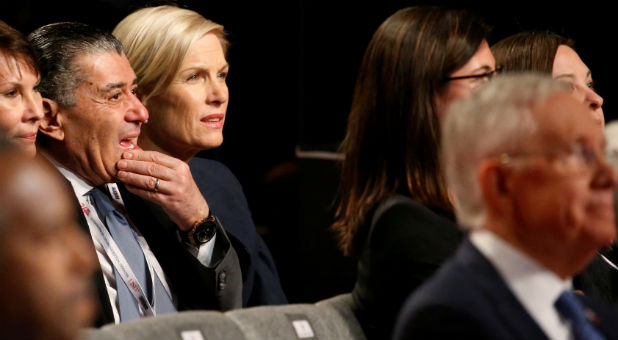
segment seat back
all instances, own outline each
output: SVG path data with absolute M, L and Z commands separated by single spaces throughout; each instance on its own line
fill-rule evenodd
M 358 339 L 365 340 L 364 334 L 353 313 L 351 294 L 343 294 L 333 298 L 328 299 L 315 304 L 293 304 L 278 306 L 263 306 L 231 311 L 224 313 L 237 323 L 247 339 Z
M 92 340 L 115 339 L 139 340 L 154 339 L 168 339 L 189 340 L 212 339 L 245 339 L 243 333 L 236 324 L 223 313 L 215 311 L 187 311 L 171 314 L 162 315 L 155 317 L 150 317 L 129 321 L 118 324 L 104 326 L 99 329 L 92 329 L 86 330 L 80 338 Z
M 346 326 L 346 332 L 350 333 L 352 339 L 366 339 L 364 332 L 356 316 L 356 311 L 357 307 L 351 293 L 345 293 L 317 302 L 316 307 L 332 309 L 339 315 L 342 320 L 342 324 Z
M 292 304 L 277 306 L 263 306 L 234 310 L 223 313 L 216 311 L 188 311 L 129 321 L 114 325 L 108 325 L 101 328 L 85 330 L 79 338 L 92 340 L 115 339 L 141 340 L 152 339 L 167 339 L 190 340 L 215 339 L 348 339 L 366 340 L 365 336 L 355 316 L 355 305 L 350 292 L 323 300 L 315 304 Z

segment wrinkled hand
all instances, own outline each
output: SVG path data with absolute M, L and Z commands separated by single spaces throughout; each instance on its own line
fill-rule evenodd
M 118 180 L 124 183 L 128 191 L 141 197 L 159 204 L 178 227 L 184 231 L 189 230 L 196 221 L 208 216 L 209 212 L 208 204 L 197 187 L 192 177 L 188 164 L 176 158 L 154 151 L 134 150 L 123 153 L 122 158 L 117 164 L 118 171 L 117 176 Z M 159 181 L 156 192 L 154 191 L 157 178 Z

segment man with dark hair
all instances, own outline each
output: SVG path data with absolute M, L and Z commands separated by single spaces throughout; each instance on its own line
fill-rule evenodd
M 615 172 L 605 159 L 605 137 L 598 125 L 588 113 L 588 107 L 575 99 L 565 84 L 544 75 L 507 75 L 492 81 L 469 98 L 454 104 L 448 111 L 443 127 L 443 156 L 448 187 L 454 199 L 458 224 L 469 230 L 469 235 L 452 258 L 423 286 L 408 299 L 401 312 L 395 334 L 396 339 L 427 338 L 513 339 L 618 339 L 618 317 L 608 308 L 588 297 L 574 294 L 571 279 L 589 263 L 600 249 L 612 244 L 616 236 L 612 194 L 618 180 Z
M 2 275 L 0 282 L 0 339 L 76 339 L 79 329 L 91 326 L 96 312 L 96 305 L 91 283 L 91 277 L 96 267 L 96 262 L 89 239 L 77 225 L 71 199 L 59 176 L 49 165 L 28 156 L 22 151 L 0 140 L 0 159 L 2 163 L 0 170 L 0 271 Z
M 67 22 L 45 25 L 29 35 L 41 72 L 40 90 L 43 97 L 45 116 L 41 125 L 40 150 L 70 182 L 81 210 L 80 223 L 91 235 L 103 274 L 96 277 L 101 308 L 100 323 L 117 322 L 181 310 L 202 309 L 225 310 L 240 307 L 242 282 L 238 258 L 226 234 L 215 219 L 211 218 L 207 204 L 193 181 L 187 163 L 159 153 L 139 150 L 137 143 L 141 124 L 147 121 L 149 114 L 135 94 L 137 80 L 119 41 L 109 33 L 84 24 Z M 123 177 L 125 185 L 114 183 L 130 161 L 139 168 L 140 176 Z M 184 242 L 197 231 L 203 230 L 198 242 Z M 170 187 L 159 187 L 160 180 Z

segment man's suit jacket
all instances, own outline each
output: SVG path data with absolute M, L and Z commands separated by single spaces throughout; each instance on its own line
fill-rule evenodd
M 170 220 L 161 207 L 126 191 L 123 185 L 118 184 L 130 220 L 144 237 L 163 270 L 179 311 L 188 310 L 228 310 L 238 301 L 238 308 L 242 292 L 242 280 L 237 256 L 226 234 L 217 233 L 217 240 L 212 259 L 217 259 L 212 268 L 206 267 L 186 249 L 178 234 L 176 225 Z M 94 278 L 100 304 L 99 315 L 96 326 L 114 322 L 113 313 L 102 272 L 98 272 Z M 88 234 L 89 228 L 85 217 L 82 212 L 79 202 L 75 197 L 76 208 L 78 212 L 78 222 Z M 72 190 L 71 184 L 67 181 L 67 185 Z
M 242 187 L 237 179 L 227 167 L 219 162 L 198 157 L 194 157 L 189 163 L 195 182 L 208 203 L 213 215 L 218 218 L 232 240 L 239 258 L 242 270 L 243 286 L 243 307 L 261 305 L 286 304 L 287 299 L 283 291 L 275 264 L 271 254 L 267 246 L 256 230 L 251 215 Z
M 462 244 L 454 257 L 447 261 L 434 277 L 416 291 L 406 302 L 399 316 L 393 339 L 462 338 L 487 339 L 547 339 L 547 336 L 527 312 L 508 287 L 492 264 L 466 239 Z M 608 339 L 618 339 L 618 317 L 609 309 L 586 297 L 581 297 L 583 304 L 596 315 L 598 322 L 597 326 Z

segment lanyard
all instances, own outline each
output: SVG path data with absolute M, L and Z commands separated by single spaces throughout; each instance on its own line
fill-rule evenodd
M 137 238 L 143 253 L 150 272 L 151 277 L 153 298 L 152 305 L 147 299 L 143 289 L 112 237 L 108 230 L 100 219 L 95 218 L 90 212 L 86 216 L 91 233 L 99 242 L 103 247 L 105 252 L 136 300 L 142 316 L 156 316 L 154 308 L 156 301 L 154 272 L 157 275 L 164 286 L 167 294 L 171 296 L 169 288 L 163 278 L 162 269 L 156 261 L 148 261 L 145 242 L 141 236 Z M 122 199 L 119 194 L 116 184 L 108 184 L 107 187 L 111 194 L 114 201 L 124 206 Z M 88 196 L 87 202 L 93 209 L 94 207 Z M 150 262 L 155 262 L 154 265 Z
M 613 262 L 607 258 L 607 257 L 600 253 L 597 254 L 609 265 L 614 269 L 618 270 L 618 266 Z
M 171 298 L 171 292 L 168 284 L 164 276 L 163 271 L 160 265 L 156 260 L 152 261 L 148 261 L 148 258 L 155 258 L 153 254 L 151 253 L 147 244 L 143 237 L 137 237 L 138 241 L 145 255 L 146 262 L 148 263 L 151 274 L 153 267 L 155 272 L 170 298 Z M 120 194 L 116 183 L 110 183 L 106 184 L 113 200 L 121 206 L 125 207 L 124 202 Z M 154 289 L 153 291 L 153 299 L 154 297 Z M 154 279 L 152 281 L 154 286 Z M 129 220 L 128 216 L 125 217 Z

